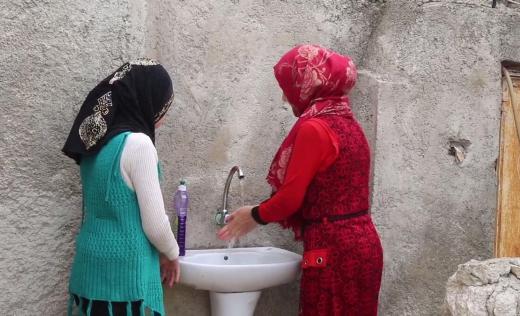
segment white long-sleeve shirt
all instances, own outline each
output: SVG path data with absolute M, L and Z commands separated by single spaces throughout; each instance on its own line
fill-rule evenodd
M 159 252 L 163 253 L 168 259 L 172 260 L 177 258 L 179 254 L 179 248 L 173 233 L 166 213 L 162 194 L 159 181 L 159 177 L 157 165 L 158 161 L 157 151 L 151 140 L 146 134 L 140 133 L 131 133 L 127 138 L 121 157 L 120 165 L 123 178 L 127 185 L 136 192 L 139 206 L 143 229 L 146 236 Z

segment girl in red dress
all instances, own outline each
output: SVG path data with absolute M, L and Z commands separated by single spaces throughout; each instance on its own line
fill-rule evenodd
M 303 272 L 301 283 L 300 316 L 377 316 L 378 301 L 383 265 L 382 249 L 379 237 L 368 210 L 369 204 L 370 149 L 362 128 L 353 116 L 347 95 L 354 85 L 357 77 L 356 67 L 350 58 L 316 45 L 300 45 L 287 52 L 274 67 L 275 76 L 284 94 L 284 100 L 290 103 L 294 114 L 299 118 L 274 157 L 267 179 L 273 190 L 271 198 L 256 206 L 244 206 L 232 213 L 226 226 L 219 231 L 219 238 L 227 240 L 247 234 L 259 224 L 277 222 L 294 231 L 296 239 L 304 241 L 304 251 L 302 264 Z

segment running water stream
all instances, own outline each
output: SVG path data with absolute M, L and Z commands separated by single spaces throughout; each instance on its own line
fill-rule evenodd
M 242 207 L 244 204 L 244 190 L 243 179 L 239 179 L 239 197 L 240 205 L 238 206 Z M 229 242 L 228 240 L 228 247 L 226 248 L 230 249 L 233 248 L 237 240 L 236 238 L 232 238 Z

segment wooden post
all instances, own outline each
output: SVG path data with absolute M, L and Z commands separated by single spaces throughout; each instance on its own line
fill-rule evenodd
M 504 77 L 503 84 L 503 91 L 502 112 L 500 134 L 500 150 L 497 169 L 498 182 L 497 209 L 495 252 L 495 257 L 520 257 L 520 141 L 517 133 L 514 116 L 514 110 L 507 83 Z M 513 78 L 513 92 L 516 96 L 516 100 L 520 100 L 520 77 L 515 75 Z M 520 108 L 520 103 L 515 106 Z

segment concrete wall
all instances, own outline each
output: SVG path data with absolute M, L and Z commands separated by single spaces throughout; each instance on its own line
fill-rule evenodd
M 383 315 L 440 315 L 446 281 L 457 265 L 473 258 L 487 258 L 493 255 L 496 195 L 495 161 L 498 155 L 501 96 L 500 61 L 504 59 L 520 60 L 520 8 L 506 8 L 490 9 L 488 1 L 438 1 L 421 4 L 389 4 L 376 27 L 363 65 L 366 70 L 377 74 L 377 126 L 373 197 L 374 217 L 383 239 L 385 251 L 385 272 L 381 309 Z M 448 154 L 450 141 L 468 142 L 466 157 L 462 164 L 457 164 L 454 157 Z
M 37 315 L 63 315 L 66 309 L 67 283 L 73 248 L 73 241 L 80 219 L 80 189 L 78 168 L 59 153 L 75 113 L 89 90 L 112 69 L 130 57 L 141 54 L 144 49 L 144 4 L 130 4 L 121 0 L 87 1 L 28 1 L 0 1 L 0 167 L 0 303 L 1 314 L 22 316 Z
M 281 92 L 274 78 L 272 68 L 284 52 L 297 43 L 307 41 L 323 43 L 351 53 L 357 58 L 361 56 L 371 29 L 371 22 L 378 13 L 377 7 L 362 2 L 353 7 L 336 7 L 339 2 L 307 1 L 201 1 L 154 1 L 148 3 L 155 9 L 148 12 L 155 15 L 147 37 L 147 49 L 151 55 L 163 61 L 174 74 L 177 94 L 174 107 L 163 130 L 159 131 L 158 146 L 168 179 L 164 192 L 173 192 L 177 178 L 187 177 L 193 199 L 188 228 L 188 247 L 226 247 L 224 243 L 215 238 L 214 212 L 220 203 L 225 179 L 230 168 L 236 163 L 245 171 L 244 196 L 245 203 L 257 203 L 268 197 L 270 190 L 264 179 L 273 155 L 294 121 L 291 111 L 281 102 Z M 298 282 L 290 285 L 264 290 L 257 309 L 257 315 L 296 315 L 298 310 Z M 209 306 L 206 293 L 180 287 L 169 294 L 168 305 L 174 315 L 207 315 Z M 292 234 L 273 225 L 261 229 L 240 241 L 240 245 L 272 245 L 296 251 L 301 249 L 293 240 Z M 341 19 L 342 14 L 351 15 L 363 23 L 355 24 L 351 19 Z M 239 206 L 238 196 L 233 194 L 231 206 Z M 231 190 L 238 192 L 238 186 L 234 185 Z M 354 32 L 341 32 L 351 28 Z
M 80 190 L 77 166 L 59 153 L 76 111 L 89 89 L 124 60 L 145 54 L 160 59 L 170 71 L 176 84 L 176 100 L 165 126 L 159 130 L 157 146 L 165 171 L 164 195 L 169 209 L 177 180 L 183 176 L 188 179 L 192 205 L 188 223 L 188 248 L 225 247 L 225 243 L 216 240 L 212 214 L 219 205 L 224 181 L 230 166 L 240 164 L 246 173 L 244 202 L 256 203 L 270 193 L 264 178 L 274 151 L 295 120 L 280 100 L 280 92 L 272 75 L 272 67 L 283 52 L 299 42 L 318 42 L 354 57 L 360 69 L 360 79 L 352 97 L 354 109 L 366 129 L 374 151 L 373 213 L 385 247 L 385 274 L 381 302 L 381 315 L 439 315 L 446 281 L 457 265 L 472 258 L 491 257 L 494 236 L 495 190 L 494 163 L 498 153 L 501 59 L 520 60 L 520 8 L 501 6 L 489 9 L 490 1 L 281 1 L 194 1 L 91 1 L 74 4 L 63 1 L 24 1 L 0 4 L 0 110 L 0 237 L 4 242 L 0 243 L 0 309 L 14 315 L 60 315 L 64 313 L 68 273 L 80 214 Z M 180 286 L 166 292 L 167 309 L 175 315 L 196 316 L 209 314 L 208 294 Z M 264 291 L 256 315 L 297 315 L 298 287 L 296 283 Z M 292 241 L 291 234 L 273 225 L 264 227 L 240 241 L 239 246 L 272 245 L 300 252 L 301 246 Z M 465 161 L 458 165 L 448 153 L 450 141 L 471 141 Z M 231 206 L 239 205 L 238 186 L 233 184 Z

